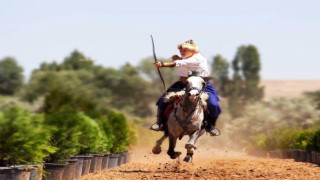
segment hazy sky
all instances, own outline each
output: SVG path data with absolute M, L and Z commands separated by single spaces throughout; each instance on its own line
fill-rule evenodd
M 203 55 L 211 60 L 214 55 L 219 54 L 232 61 L 237 49 L 241 45 L 254 44 L 258 49 L 261 57 L 262 65 L 262 79 L 320 79 L 320 1 L 314 0 L 195 0 L 109 0 L 6 0 L 0 0 L 0 59 L 9 56 L 14 56 L 24 68 L 27 76 L 44 61 L 50 62 L 55 60 L 60 62 L 75 49 L 94 59 L 99 64 L 106 66 L 118 67 L 127 62 L 135 65 L 142 59 L 152 55 L 152 48 L 149 34 L 153 34 L 156 46 L 156 52 L 159 57 L 169 57 L 177 52 L 176 45 L 181 42 L 192 39 L 198 44 Z

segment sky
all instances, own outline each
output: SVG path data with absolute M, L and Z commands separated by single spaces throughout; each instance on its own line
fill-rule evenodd
M 155 42 L 157 57 L 168 58 L 178 53 L 177 44 L 193 38 L 202 53 L 210 62 L 215 55 L 220 54 L 231 63 L 239 46 L 252 44 L 258 48 L 262 67 L 261 73 L 262 79 L 320 79 L 320 1 L 314 0 L 180 0 L 59 0 L 12 0 L 8 1 L 0 0 L 0 59 L 10 56 L 15 58 L 24 69 L 24 73 L 28 77 L 33 70 L 39 67 L 42 62 L 63 61 L 72 51 L 77 50 L 94 59 L 96 64 L 118 68 L 128 62 L 133 65 L 137 65 L 142 59 L 152 56 L 152 46 L 150 38 L 151 33 Z

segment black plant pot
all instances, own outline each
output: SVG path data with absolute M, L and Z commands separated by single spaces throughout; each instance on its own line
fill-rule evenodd
M 109 154 L 107 154 L 103 156 L 102 161 L 102 170 L 104 170 L 108 168 L 109 156 Z
M 125 156 L 124 152 L 123 152 L 119 154 L 118 162 L 118 166 L 120 166 L 120 165 L 124 164 Z
M 111 154 L 109 157 L 108 167 L 109 169 L 114 167 L 118 166 L 118 160 L 120 155 L 118 154 Z
M 30 178 L 30 171 L 26 171 L 18 168 L 12 167 L 0 167 L 0 180 L 29 180 Z
M 44 166 L 44 172 L 45 172 L 43 176 L 44 176 L 43 178 L 47 180 L 62 180 L 64 171 L 66 164 L 58 163 L 45 163 Z
M 320 166 L 320 153 L 318 153 L 320 152 L 316 153 L 316 164 Z
M 293 152 L 295 152 L 291 149 L 286 149 L 282 151 L 282 158 L 285 159 L 292 159 L 293 157 Z
M 298 162 L 302 161 L 301 160 L 301 156 L 300 151 L 302 150 L 295 150 L 297 149 L 293 150 L 293 159 Z
M 61 179 L 66 180 L 73 180 L 75 178 L 76 164 L 78 160 L 76 159 L 68 159 L 70 160 L 61 161 L 64 162 L 68 165 L 66 165 L 63 173 L 63 178 Z
M 43 165 L 32 165 L 30 169 L 30 179 L 28 180 L 42 180 L 43 170 Z
M 75 157 L 78 158 L 83 158 L 82 174 L 80 175 L 83 176 L 89 174 L 90 170 L 90 168 L 92 156 L 88 156 L 80 155 Z
M 91 157 L 91 161 L 89 173 L 95 173 L 97 168 L 97 157 L 93 156 Z
M 308 152 L 304 151 L 300 151 L 300 161 L 303 162 L 307 162 L 308 160 Z
M 82 175 L 82 170 L 84 159 L 85 158 L 80 156 L 78 157 L 73 158 L 78 160 L 76 164 L 75 171 L 75 175 L 74 179 L 76 180 L 80 180 Z
M 90 167 L 90 173 L 94 173 L 100 171 L 101 171 L 102 165 L 102 161 L 103 155 L 99 154 L 93 154 L 93 156 Z
M 96 172 L 98 172 L 102 170 L 102 166 L 103 156 L 105 155 L 100 154 L 96 154 L 94 155 L 96 159 Z
M 310 163 L 316 164 L 316 152 L 313 151 L 309 154 L 311 154 L 311 158 Z
M 124 158 L 124 162 L 123 163 L 125 164 L 129 162 L 129 155 L 128 151 L 124 151 L 123 154 Z

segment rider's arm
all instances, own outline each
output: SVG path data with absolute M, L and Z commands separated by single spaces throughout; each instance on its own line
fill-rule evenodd
M 176 65 L 176 63 L 174 62 L 161 62 L 161 66 L 159 67 L 175 67 Z
M 200 62 L 201 64 L 201 59 L 197 58 L 195 55 L 191 57 L 186 59 L 178 60 L 175 61 L 177 67 L 178 66 L 195 66 L 195 67 L 199 66 Z
M 186 59 L 174 59 L 172 56 L 173 61 L 169 62 L 162 62 L 158 61 L 156 64 L 157 67 L 170 67 L 181 66 L 198 67 L 201 62 L 201 58 L 197 58 L 197 56 L 195 55 L 191 57 Z

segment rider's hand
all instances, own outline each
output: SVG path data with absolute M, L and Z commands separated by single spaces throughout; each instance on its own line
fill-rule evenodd
M 181 60 L 182 58 L 181 57 L 177 55 L 173 55 L 172 58 L 173 61 L 177 60 Z
M 157 61 L 154 63 L 157 68 L 162 67 L 163 63 L 161 61 Z

